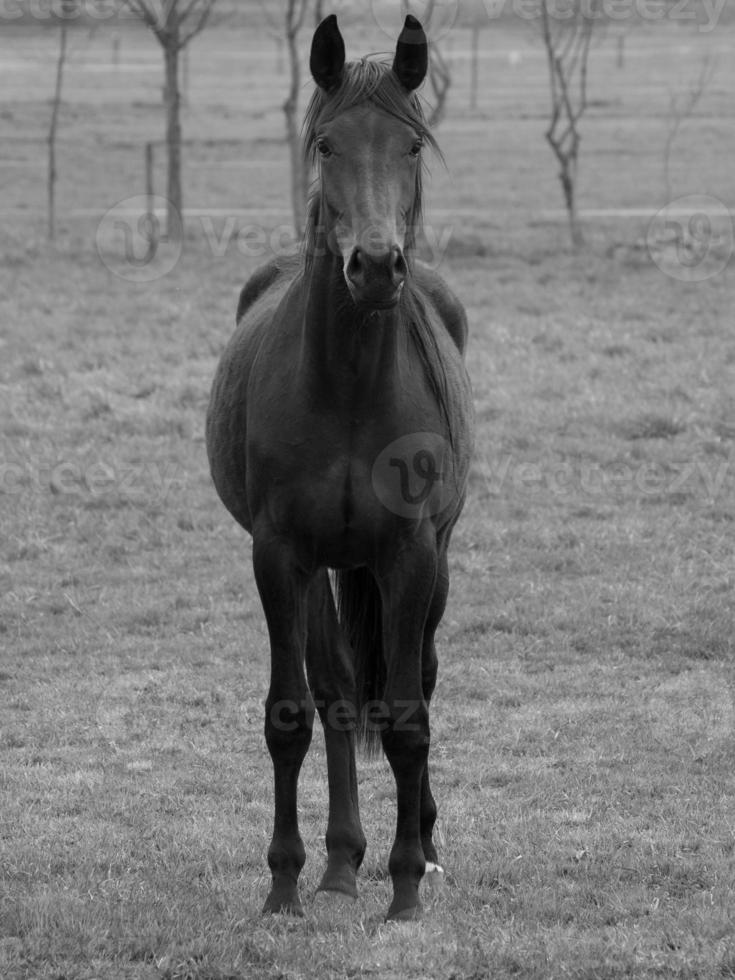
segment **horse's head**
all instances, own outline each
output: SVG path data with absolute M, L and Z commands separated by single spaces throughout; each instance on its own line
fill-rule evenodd
M 421 206 L 421 150 L 425 141 L 433 142 L 424 121 L 419 101 L 413 93 L 425 77 L 428 60 L 427 39 L 418 21 L 409 15 L 398 41 L 392 67 L 369 59 L 345 65 L 345 48 L 334 14 L 319 24 L 312 42 L 310 68 L 318 89 L 306 116 L 306 146 L 319 166 L 319 220 L 327 234 L 329 246 L 341 255 L 345 282 L 356 305 L 373 310 L 396 306 L 409 270 L 404 252 L 412 246 Z

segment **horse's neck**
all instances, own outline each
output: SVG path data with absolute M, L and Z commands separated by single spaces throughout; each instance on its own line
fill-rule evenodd
M 316 261 L 305 276 L 306 301 L 303 328 L 303 352 L 314 378 L 325 393 L 331 393 L 335 400 L 371 400 L 377 397 L 385 397 L 398 383 L 401 343 L 405 344 L 404 328 L 398 309 L 371 314 L 362 313 L 355 307 L 345 283 L 339 256 L 329 255 Z

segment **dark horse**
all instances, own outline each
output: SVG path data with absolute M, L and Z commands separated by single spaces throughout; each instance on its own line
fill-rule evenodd
M 274 261 L 256 272 L 241 292 L 236 331 L 224 353 L 214 382 L 207 422 L 207 443 L 213 479 L 222 501 L 237 521 L 252 534 L 254 572 L 267 622 L 271 651 L 270 686 L 265 705 L 265 737 L 274 768 L 275 819 L 268 857 L 273 883 L 263 911 L 301 913 L 297 881 L 306 857 L 297 822 L 297 778 L 311 739 L 315 707 L 323 723 L 328 767 L 329 813 L 326 840 L 328 862 L 319 888 L 356 897 L 356 873 L 367 847 L 359 816 L 355 752 L 357 734 L 381 741 L 397 785 L 397 826 L 389 863 L 394 892 L 389 918 L 411 918 L 419 912 L 419 883 L 427 867 L 438 870 L 432 834 L 437 811 L 428 780 L 429 706 L 438 668 L 433 636 L 444 611 L 448 588 L 447 551 L 450 534 L 462 508 L 472 443 L 472 397 L 463 362 L 467 326 L 463 309 L 439 277 L 412 259 L 413 240 L 420 220 L 422 145 L 433 143 L 415 93 L 427 70 L 427 41 L 419 22 L 408 16 L 391 66 L 370 59 L 346 64 L 344 44 L 333 14 L 315 30 L 309 63 L 317 86 L 305 119 L 306 151 L 318 165 L 319 177 L 310 206 L 303 253 L 297 264 Z M 336 604 L 328 570 L 335 570 Z

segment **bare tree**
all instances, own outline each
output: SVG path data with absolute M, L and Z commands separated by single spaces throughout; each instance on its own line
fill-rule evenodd
M 63 16 L 60 22 L 60 35 L 55 78 L 55 86 L 52 107 L 52 112 L 47 140 L 48 146 L 48 169 L 47 186 L 48 208 L 48 221 L 47 232 L 49 240 L 53 241 L 55 237 L 55 187 L 57 178 L 56 157 L 56 138 L 61 98 L 64 69 L 67 51 L 67 23 Z
M 429 52 L 428 83 L 432 91 L 433 103 L 428 122 L 431 127 L 438 126 L 445 114 L 447 97 L 452 80 L 449 65 L 438 45 L 435 41 L 430 45 Z
M 576 184 L 580 141 L 579 122 L 587 106 L 587 63 L 595 20 L 590 4 L 583 5 L 575 0 L 571 17 L 554 20 L 549 8 L 549 0 L 541 0 L 541 32 L 546 51 L 550 77 L 551 109 L 550 122 L 545 134 L 560 166 L 559 176 L 569 220 L 572 243 L 574 247 L 582 246 L 584 239 L 578 218 L 576 196 Z
M 216 0 L 123 0 L 132 12 L 138 16 L 152 31 L 163 49 L 165 69 L 166 140 L 168 156 L 167 189 L 167 233 L 170 241 L 180 241 L 183 233 L 183 201 L 181 175 L 181 129 L 180 114 L 181 98 L 179 86 L 179 53 L 205 28 Z
M 282 105 L 285 117 L 286 135 L 290 167 L 290 185 L 294 230 L 297 237 L 302 238 L 305 227 L 307 198 L 310 176 L 310 168 L 302 153 L 299 119 L 299 98 L 301 87 L 301 66 L 298 43 L 299 35 L 304 23 L 310 0 L 287 0 L 274 16 L 272 1 L 260 0 L 260 7 L 268 26 L 268 30 L 278 45 L 279 74 L 280 70 L 281 47 L 285 36 L 288 60 L 289 86 L 287 95 Z M 320 19 L 323 8 L 322 0 L 315 0 L 314 7 L 315 16 Z
M 699 74 L 686 91 L 679 93 L 669 92 L 669 125 L 664 147 L 664 179 L 666 202 L 671 200 L 672 192 L 670 174 L 670 161 L 674 142 L 684 120 L 693 115 L 697 105 L 705 92 L 713 76 L 715 64 L 709 56 L 705 56 L 702 61 Z
M 470 71 L 470 109 L 474 111 L 477 107 L 477 101 L 479 70 L 479 57 L 480 39 L 481 31 L 484 21 L 483 13 L 478 6 L 475 10 L 471 28 L 471 48 Z
M 298 102 L 301 83 L 301 70 L 298 46 L 298 35 L 303 25 L 309 0 L 287 0 L 284 23 L 288 57 L 290 83 L 288 93 L 283 105 L 286 122 L 286 129 L 290 160 L 291 184 L 291 196 L 295 233 L 299 239 L 303 236 L 306 219 L 306 204 L 308 195 L 309 169 L 303 157 L 301 143 Z

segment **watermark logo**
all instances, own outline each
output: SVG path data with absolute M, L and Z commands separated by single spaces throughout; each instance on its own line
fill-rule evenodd
M 116 276 L 133 283 L 147 283 L 163 277 L 173 269 L 181 256 L 182 241 L 171 241 L 162 229 L 159 216 L 169 212 L 169 203 L 164 197 L 139 195 L 120 201 L 103 216 L 96 230 L 96 247 L 102 261 Z
M 130 282 L 145 283 L 161 278 L 172 271 L 182 255 L 182 241 L 170 241 L 163 230 L 161 218 L 168 213 L 168 202 L 164 197 L 139 195 L 118 202 L 101 217 L 96 233 L 97 251 L 104 264 L 117 276 Z M 270 224 L 253 220 L 251 211 L 207 209 L 186 210 L 187 236 L 202 243 L 214 259 L 223 258 L 234 249 L 245 258 L 263 260 L 293 258 L 305 247 L 291 223 Z M 440 266 L 449 247 L 454 228 L 451 224 L 427 224 L 417 229 L 418 251 L 424 265 L 435 270 Z M 319 227 L 309 244 L 309 259 L 314 260 L 331 254 L 341 257 L 339 228 Z M 362 245 L 371 251 L 380 238 L 373 227 L 364 231 Z
M 459 0 L 415 0 L 410 5 L 410 12 L 421 24 L 430 42 L 436 42 L 449 33 L 456 23 L 459 11 Z M 399 32 L 402 24 L 395 0 L 371 0 L 370 8 L 374 21 L 385 35 L 394 40 Z
M 421 519 L 439 513 L 455 498 L 457 491 L 451 448 L 447 440 L 436 433 L 427 431 L 407 434 L 393 441 L 379 454 L 373 466 L 371 476 L 373 489 L 381 503 L 392 513 L 411 519 Z
M 652 219 L 647 230 L 646 240 L 649 253 L 656 264 L 667 276 L 685 282 L 700 282 L 718 275 L 726 266 L 732 255 L 735 242 L 732 216 L 723 203 L 716 198 L 700 193 L 679 198 L 662 208 Z

